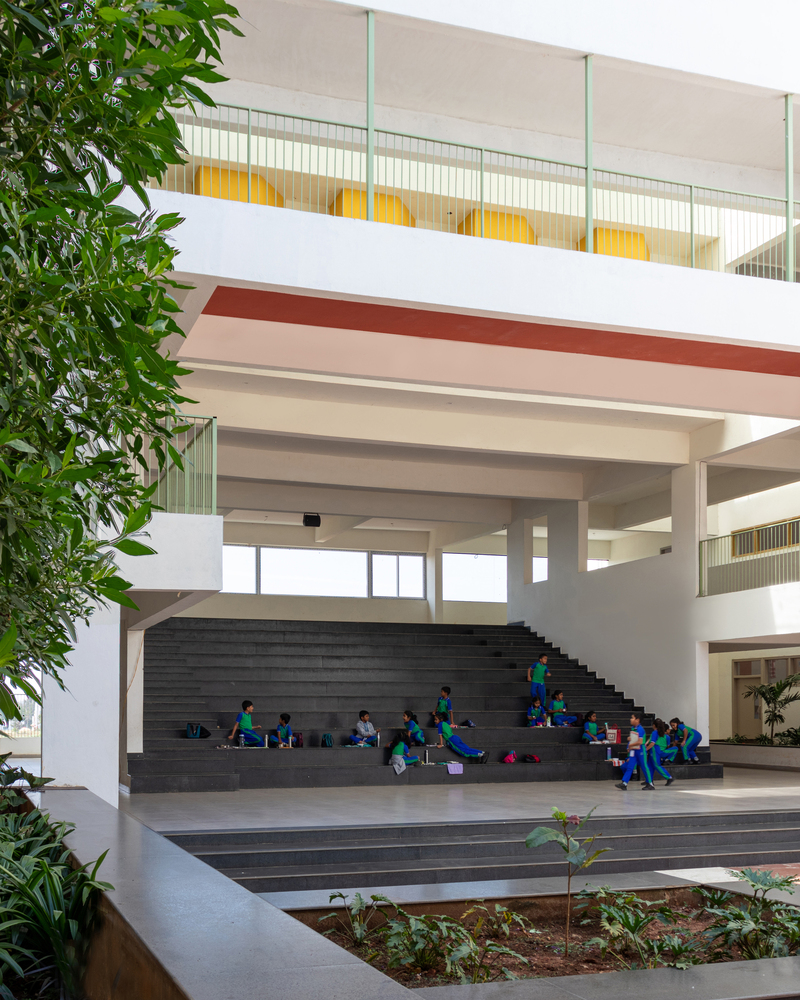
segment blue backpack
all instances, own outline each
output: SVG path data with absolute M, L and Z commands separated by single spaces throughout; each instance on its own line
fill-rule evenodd
M 187 723 L 186 728 L 186 737 L 192 739 L 206 738 L 210 736 L 210 732 L 206 728 L 199 724 L 191 723 Z
M 333 739 L 332 734 L 328 733 L 323 733 L 321 740 L 321 746 L 326 747 L 333 747 Z

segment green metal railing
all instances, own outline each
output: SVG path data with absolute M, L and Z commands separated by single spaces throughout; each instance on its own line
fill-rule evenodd
M 184 111 L 175 115 L 186 149 L 185 163 L 170 167 L 162 183 L 150 185 L 171 191 L 443 231 L 456 234 L 480 236 L 779 280 L 794 280 L 795 242 L 800 231 L 800 202 L 593 168 L 581 166 L 406 134 L 225 105 L 192 114 Z M 787 219 L 794 222 L 787 245 Z
M 173 432 L 170 437 L 145 442 L 144 452 L 148 468 L 140 472 L 145 486 L 155 485 L 152 501 L 155 507 L 171 513 L 200 514 L 216 514 L 217 470 L 217 435 L 216 418 L 196 417 L 179 415 L 169 419 L 166 426 Z
M 793 582 L 800 582 L 800 518 L 751 528 L 700 542 L 699 563 L 699 595 L 706 596 L 730 593 Z

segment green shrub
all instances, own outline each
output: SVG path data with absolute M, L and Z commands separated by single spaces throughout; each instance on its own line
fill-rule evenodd
M 800 746 L 800 727 L 790 728 L 775 735 L 775 743 L 784 746 Z
M 471 945 L 471 936 L 462 923 L 448 916 L 430 915 L 417 916 L 407 913 L 398 907 L 396 918 L 389 920 L 386 930 L 386 945 L 390 967 L 406 966 L 423 972 L 443 966 L 447 974 L 454 972 L 459 960 L 453 956 L 457 953 L 463 958 Z
M 744 959 L 754 959 L 784 957 L 796 954 L 800 945 L 800 909 L 766 897 L 770 891 L 794 892 L 794 881 L 792 877 L 780 877 L 774 873 L 745 868 L 740 872 L 732 871 L 731 875 L 748 884 L 753 892 L 752 897 L 735 897 L 720 906 L 707 906 L 704 911 L 715 919 L 705 935 L 712 944 L 712 953 L 722 957 L 730 957 L 731 951 L 736 946 Z
M 363 945 L 381 926 L 385 926 L 387 918 L 386 912 L 380 904 L 393 905 L 387 897 L 380 895 L 371 895 L 369 903 L 357 892 L 352 903 L 348 903 L 348 897 L 339 891 L 330 894 L 329 900 L 330 904 L 336 899 L 341 899 L 343 903 L 343 911 L 347 916 L 347 921 L 343 920 L 340 911 L 334 911 L 318 919 L 320 922 L 335 918 L 340 926 L 331 928 L 323 932 L 324 937 L 338 930 L 345 934 L 349 945 L 357 947 Z M 383 919 L 383 924 L 374 924 L 372 920 L 380 915 Z
M 494 904 L 493 911 L 479 901 L 461 916 L 462 922 L 471 916 L 478 915 L 474 925 L 467 929 L 469 940 L 462 943 L 450 957 L 462 984 L 493 982 L 503 976 L 507 979 L 517 979 L 517 976 L 500 963 L 503 957 L 513 957 L 525 964 L 529 964 L 525 957 L 493 939 L 501 937 L 508 938 L 512 927 L 516 926 L 528 933 L 535 933 L 526 919 L 519 914 L 509 910 L 499 904 Z M 479 940 L 482 934 L 487 938 L 482 945 Z

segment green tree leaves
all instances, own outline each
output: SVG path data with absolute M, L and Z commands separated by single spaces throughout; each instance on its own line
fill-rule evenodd
M 74 639 L 76 622 L 87 621 L 98 601 L 135 606 L 125 592 L 129 585 L 115 570 L 114 551 L 143 556 L 153 550 L 128 536 L 144 528 L 151 510 L 140 475 L 154 451 L 162 463 L 170 453 L 163 424 L 185 401 L 176 382 L 183 369 L 160 350 L 164 337 L 182 333 L 176 321 L 173 230 L 182 220 L 174 213 L 158 216 L 148 206 L 146 183 L 182 161 L 182 137 L 170 111 L 196 101 L 212 103 L 200 86 L 223 78 L 217 73 L 220 32 L 234 32 L 235 9 L 221 0 L 18 0 L 0 0 L 0 281 L 0 632 L 15 626 L 16 636 L 4 678 L 24 683 L 37 667 L 59 678 Z M 125 188 L 135 191 L 143 207 L 138 215 L 117 203 Z M 0 716 L 15 711 L 0 690 Z

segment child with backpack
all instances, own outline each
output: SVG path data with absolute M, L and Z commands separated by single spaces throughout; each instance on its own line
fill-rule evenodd
M 264 747 L 265 743 L 264 739 L 255 733 L 253 729 L 262 729 L 261 725 L 253 726 L 252 721 L 252 714 L 254 707 L 252 701 L 245 699 L 242 703 L 242 711 L 238 714 L 232 731 L 228 737 L 229 741 L 234 739 L 238 731 L 246 746 L 251 747 Z
M 407 734 L 407 741 L 409 745 L 414 745 L 425 746 L 425 736 L 423 731 L 419 725 L 416 715 L 410 710 L 403 711 L 403 722 L 406 728 Z
M 295 744 L 296 739 L 289 724 L 291 716 L 284 713 L 279 716 L 279 723 L 274 734 L 270 734 L 269 739 L 270 745 L 280 748 L 293 748 Z
M 442 748 L 445 744 L 456 753 L 463 757 L 480 759 L 481 763 L 486 763 L 488 756 L 488 752 L 468 747 L 454 732 L 444 712 L 436 712 L 435 716 L 439 738 L 438 746 Z

